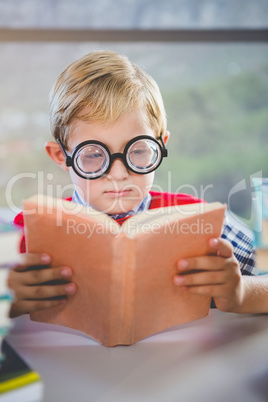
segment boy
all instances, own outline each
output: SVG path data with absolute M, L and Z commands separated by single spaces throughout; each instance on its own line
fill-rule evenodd
M 124 57 L 113 52 L 105 51 L 92 53 L 73 63 L 60 75 L 51 93 L 50 100 L 50 118 L 52 132 L 56 141 L 46 143 L 46 150 L 51 159 L 69 173 L 75 188 L 72 201 L 88 205 L 111 215 L 120 222 L 129 216 L 145 210 L 163 206 L 199 202 L 196 198 L 182 194 L 155 193 L 150 191 L 154 178 L 154 171 L 166 155 L 166 146 L 169 136 L 166 126 L 166 118 L 163 102 L 158 86 L 152 78 Z M 244 313 L 255 313 L 268 312 L 268 277 L 254 277 L 253 272 L 252 246 L 248 238 L 225 223 L 222 237 L 218 239 L 210 239 L 209 245 L 215 254 L 178 261 L 178 272 L 174 278 L 174 283 L 184 291 L 213 297 L 216 307 L 224 311 Z M 45 269 L 50 264 L 50 256 L 24 254 L 24 261 L 10 273 L 9 283 L 16 297 L 11 310 L 12 317 L 36 310 L 52 307 L 60 303 L 68 303 L 68 296 L 77 292 L 76 285 L 72 281 L 72 267 L 52 267 Z M 40 285 L 56 279 L 63 279 L 68 283 Z M 23 218 L 21 214 L 14 222 L 23 225 Z M 55 296 L 65 296 L 64 300 L 50 300 Z M 38 265 L 44 269 L 28 270 L 29 267 Z

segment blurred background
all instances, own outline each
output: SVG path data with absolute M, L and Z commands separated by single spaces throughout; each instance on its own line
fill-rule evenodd
M 211 201 L 217 200 L 228 203 L 231 210 L 246 221 L 250 220 L 252 191 L 250 179 L 257 176 L 268 177 L 268 60 L 267 31 L 266 40 L 254 38 L 254 34 L 268 29 L 268 0 L 97 0 L 0 0 L 0 207 L 17 211 L 21 208 L 22 200 L 38 192 L 50 193 L 55 196 L 69 196 L 72 192 L 68 175 L 50 161 L 44 150 L 44 143 L 51 139 L 48 120 L 48 94 L 59 73 L 71 62 L 89 52 L 99 49 L 110 49 L 123 53 L 153 76 L 158 83 L 163 96 L 168 118 L 168 128 L 171 133 L 169 147 L 169 158 L 163 162 L 156 175 L 155 190 L 186 192 Z M 112 43 L 106 30 L 115 30 L 118 34 Z M 237 40 L 235 30 L 247 31 L 242 40 Z M 148 39 L 147 31 L 160 35 L 160 40 Z M 79 29 L 84 35 L 80 41 L 71 34 Z M 64 30 L 66 39 L 57 35 L 58 30 Z M 131 32 L 141 34 L 136 42 Z M 99 38 L 94 41 L 94 30 L 100 33 Z M 42 32 L 51 33 L 47 40 L 42 36 Z M 217 39 L 218 29 L 222 32 L 221 40 Z M 201 32 L 208 32 L 209 36 L 204 39 Z

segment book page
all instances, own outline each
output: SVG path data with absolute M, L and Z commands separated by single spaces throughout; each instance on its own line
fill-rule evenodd
M 51 257 L 51 266 L 57 267 L 68 266 L 73 270 L 72 281 L 77 285 L 77 293 L 68 297 L 68 303 L 59 305 L 51 308 L 30 313 L 31 319 L 67 326 L 86 332 L 90 331 L 90 335 L 95 339 L 103 339 L 105 343 L 109 337 L 109 328 L 111 324 L 110 311 L 111 287 L 114 273 L 112 268 L 114 259 L 119 260 L 118 252 L 115 256 L 113 244 L 117 236 L 110 231 L 101 223 L 97 221 L 86 222 L 82 214 L 71 216 L 64 212 L 61 223 L 56 225 L 55 214 L 47 214 L 33 213 L 25 216 L 25 226 L 26 246 L 29 253 L 48 253 Z M 71 226 L 70 221 L 75 221 Z
M 182 221 L 186 220 L 190 217 L 203 214 L 216 209 L 227 208 L 222 203 L 218 202 L 211 203 L 197 203 L 180 205 L 164 207 L 145 211 L 141 213 L 129 218 L 122 226 L 122 231 L 126 232 L 131 238 L 140 233 L 150 233 L 150 231 L 154 231 L 164 225 L 169 224 L 173 222 L 178 220 Z
M 206 296 L 193 294 L 184 291 L 173 283 L 174 275 L 178 273 L 177 263 L 179 259 L 201 256 L 213 253 L 213 249 L 209 247 L 208 240 L 212 237 L 220 237 L 224 216 L 224 206 L 198 215 L 193 215 L 181 221 L 175 221 L 169 225 L 164 225 L 148 234 L 142 232 L 135 239 L 136 246 L 135 251 L 136 260 L 135 265 L 135 283 L 139 285 L 135 286 L 135 303 L 133 303 L 133 310 L 132 339 L 136 340 L 165 329 L 169 327 L 200 318 L 208 314 L 211 298 Z
M 63 216 L 70 216 L 70 227 L 76 223 L 71 221 L 71 217 L 72 218 L 78 217 L 86 222 L 93 222 L 99 223 L 105 227 L 105 231 L 117 234 L 120 232 L 120 225 L 113 219 L 106 214 L 89 207 L 69 201 L 63 199 L 55 198 L 41 194 L 38 194 L 28 199 L 23 203 L 24 207 L 24 215 L 39 214 L 56 215 L 56 222 L 58 227 L 62 224 Z

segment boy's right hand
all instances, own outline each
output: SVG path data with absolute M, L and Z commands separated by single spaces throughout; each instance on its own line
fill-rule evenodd
M 49 267 L 51 260 L 50 256 L 46 254 L 34 254 L 26 253 L 21 255 L 22 262 L 9 271 L 8 285 L 14 294 L 14 301 L 11 306 L 10 317 L 13 318 L 23 314 L 56 306 L 66 302 L 68 295 L 73 295 L 76 291 L 76 285 L 71 282 L 72 272 L 71 268 L 67 267 Z M 54 280 L 54 284 L 46 283 Z M 59 281 L 66 282 L 59 284 Z M 57 299 L 50 298 L 62 297 Z

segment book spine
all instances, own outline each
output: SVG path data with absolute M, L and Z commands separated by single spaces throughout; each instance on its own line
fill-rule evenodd
M 15 378 L 9 379 L 1 383 L 0 384 L 0 394 L 9 391 L 25 386 L 37 381 L 40 381 L 41 379 L 38 373 L 33 371 L 32 372 L 24 374 L 20 374 Z
M 114 246 L 114 262 L 112 268 L 112 275 L 110 299 L 110 317 L 113 317 L 110 327 L 109 342 L 108 346 L 123 345 L 129 345 L 133 343 L 134 330 L 133 323 L 134 301 L 135 275 L 135 255 L 134 251 L 135 245 L 135 240 L 128 237 L 125 233 L 121 233 L 121 235 L 115 239 Z

